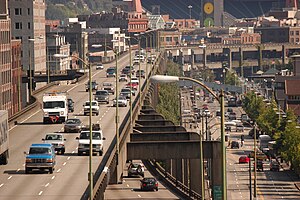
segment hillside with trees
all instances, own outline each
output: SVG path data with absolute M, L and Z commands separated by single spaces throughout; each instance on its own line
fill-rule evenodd
M 46 12 L 46 19 L 55 20 L 57 19 L 62 20 L 69 17 L 75 17 L 80 14 L 86 14 L 95 13 L 103 11 L 111 11 L 112 5 L 112 0 L 75 0 L 71 1 L 67 0 L 49 0 L 45 2 L 48 4 L 47 5 Z

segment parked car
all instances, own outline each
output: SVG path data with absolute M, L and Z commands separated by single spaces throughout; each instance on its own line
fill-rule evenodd
M 84 127 L 83 123 L 80 119 L 76 118 L 70 119 L 70 118 L 65 122 L 64 127 L 64 131 L 65 133 L 70 132 L 80 132 L 83 127 Z
M 140 176 L 144 177 L 144 165 L 142 163 L 132 162 L 128 167 L 128 177 L 135 176 Z
M 100 63 L 96 65 L 96 70 L 100 70 L 105 68 L 104 67 L 102 63 Z
M 239 157 L 239 161 L 240 165 L 242 163 L 249 163 L 250 162 L 250 158 L 247 156 L 241 156 Z
M 231 149 L 235 149 L 235 148 L 239 149 L 240 146 L 238 141 L 232 141 L 231 144 Z
M 50 133 L 46 134 L 45 138 L 44 138 L 41 140 L 45 142 L 44 143 L 50 144 L 54 147 L 55 151 L 61 154 L 64 154 L 65 152 L 65 143 L 66 139 L 65 139 L 63 134 L 59 133 Z
M 273 160 L 272 162 L 271 160 L 270 167 L 270 171 L 280 171 L 280 165 L 277 161 Z
M 74 101 L 70 98 L 68 98 L 68 112 L 74 112 Z
M 156 191 L 154 190 L 158 191 L 158 181 L 154 178 L 142 178 L 144 179 L 140 180 L 141 184 L 140 183 L 140 188 L 142 191 L 147 190 Z

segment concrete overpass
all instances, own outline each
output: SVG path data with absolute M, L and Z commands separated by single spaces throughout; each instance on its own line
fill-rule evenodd
M 270 62 L 276 59 L 280 59 L 281 63 L 286 63 L 288 56 L 293 54 L 295 52 L 300 52 L 300 46 L 295 44 L 287 43 L 265 43 L 267 44 L 251 45 L 232 45 L 212 44 L 208 44 L 200 48 L 199 45 L 195 45 L 174 47 L 167 47 L 166 50 L 169 58 L 174 60 L 181 64 L 186 63 L 191 63 L 193 67 L 194 63 L 202 63 L 202 65 L 211 68 L 219 68 L 222 66 L 222 62 L 226 62 L 228 65 L 226 66 L 230 68 L 243 65 L 254 66 L 261 66 L 263 62 Z M 207 58 L 215 56 L 219 54 L 222 55 L 219 61 L 212 61 Z

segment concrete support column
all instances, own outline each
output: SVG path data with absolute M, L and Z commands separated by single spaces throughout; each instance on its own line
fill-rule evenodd
M 241 47 L 239 47 L 239 66 L 241 70 L 241 77 L 244 77 L 243 60 L 243 52 Z
M 206 52 L 206 48 L 203 48 L 203 67 L 205 70 L 207 63 L 207 57 Z
M 282 64 L 285 65 L 285 59 L 286 53 L 286 49 L 285 45 L 282 45 Z
M 201 194 L 201 181 L 200 164 L 200 160 L 198 159 L 190 159 L 190 188 L 200 194 Z M 219 167 L 218 169 L 220 169 Z
M 167 160 L 164 161 L 165 165 L 165 170 L 169 173 L 171 174 L 171 167 L 172 169 L 171 163 L 171 159 Z
M 262 70 L 262 47 L 260 44 L 258 47 L 258 65 L 260 70 Z
M 211 179 L 212 193 L 214 195 L 218 195 L 222 193 L 222 171 L 220 168 L 221 165 L 222 167 L 222 159 L 220 158 L 221 146 L 214 146 L 212 154 L 213 154 L 211 161 Z M 213 199 L 217 198 L 215 197 L 217 196 L 213 196 Z
M 191 49 L 191 53 L 190 58 L 191 68 L 194 69 L 195 61 L 195 54 L 193 49 Z
M 182 159 L 183 167 L 182 166 L 183 170 L 183 184 L 189 187 L 189 176 L 190 178 L 189 173 L 190 173 L 189 170 L 189 159 Z
M 230 48 L 224 48 L 223 51 L 223 53 L 227 54 L 227 67 L 230 69 L 232 69 L 232 53 Z
M 176 178 L 178 181 L 182 182 L 183 178 L 182 180 L 182 159 L 172 159 L 172 176 Z

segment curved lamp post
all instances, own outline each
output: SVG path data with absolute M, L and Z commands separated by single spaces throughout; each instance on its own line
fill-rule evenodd
M 219 96 L 219 97 L 208 87 L 204 84 L 198 80 L 187 77 L 168 76 L 160 75 L 155 75 L 151 77 L 150 76 L 150 81 L 156 83 L 164 83 L 177 82 L 181 80 L 185 80 L 193 82 L 200 85 L 201 86 L 207 90 L 213 97 L 217 99 L 220 104 L 221 109 L 221 133 L 222 153 L 222 198 L 223 200 L 227 200 L 227 191 L 226 170 L 226 150 L 225 140 L 224 119 L 224 98 L 223 89 L 221 92 Z M 204 183 L 203 162 L 203 156 L 202 139 L 200 135 L 200 161 L 201 181 L 201 194 L 201 198 L 204 199 Z
M 89 70 L 89 111 L 90 109 L 89 118 L 89 130 L 90 134 L 89 143 L 89 150 L 90 148 L 89 155 L 89 170 L 88 177 L 89 183 L 90 199 L 93 199 L 93 179 L 92 164 L 93 148 L 92 143 L 93 137 L 92 139 L 93 134 L 92 133 L 93 129 L 92 131 L 92 71 L 90 63 L 85 62 L 82 58 L 73 55 L 55 54 L 52 56 L 55 58 L 64 58 L 73 57 L 80 60 Z
M 131 37 L 126 37 L 124 38 L 128 40 L 129 48 L 129 58 L 130 72 L 129 70 L 130 74 L 130 122 L 131 128 L 133 124 L 132 107 L 132 83 L 131 85 L 132 77 L 132 56 L 131 41 Z

